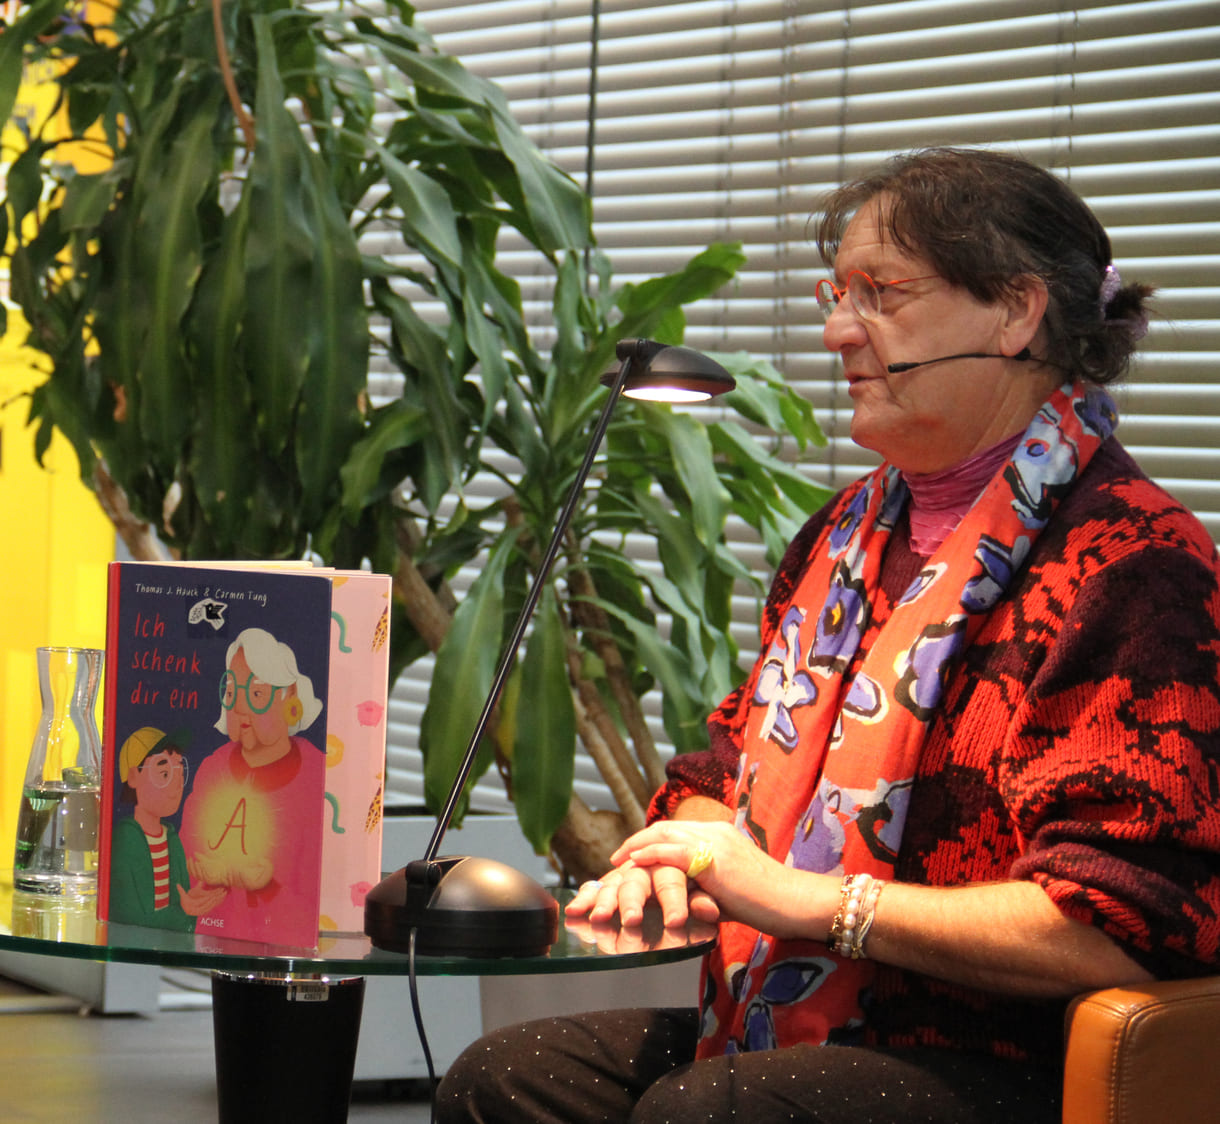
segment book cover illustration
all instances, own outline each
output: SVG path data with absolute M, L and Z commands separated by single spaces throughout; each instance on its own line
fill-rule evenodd
M 332 579 L 330 674 L 326 736 L 326 801 L 319 928 L 322 932 L 363 933 L 364 897 L 381 876 L 382 812 L 389 660 L 390 577 L 366 572 L 336 573 Z
M 177 564 L 113 563 L 110 570 L 99 915 L 114 921 L 179 929 L 217 936 L 305 947 L 317 945 L 326 780 L 326 717 L 330 670 L 331 580 L 313 572 L 207 568 Z

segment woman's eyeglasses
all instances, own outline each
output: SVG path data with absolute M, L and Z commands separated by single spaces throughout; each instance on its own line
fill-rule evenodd
M 827 279 L 819 280 L 815 287 L 815 297 L 824 316 L 828 319 L 844 296 L 848 297 L 856 314 L 867 322 L 883 316 L 882 301 L 883 291 L 889 287 L 933 278 L 937 275 L 927 275 L 884 282 L 878 282 L 862 270 L 853 270 L 848 274 L 843 290 Z
M 279 688 L 256 679 L 252 672 L 244 684 L 238 682 L 233 670 L 226 670 L 221 678 L 220 687 L 220 698 L 222 706 L 225 710 L 231 710 L 236 703 L 238 691 L 245 691 L 248 707 L 253 713 L 260 714 L 267 712 L 273 703 L 276 692 Z

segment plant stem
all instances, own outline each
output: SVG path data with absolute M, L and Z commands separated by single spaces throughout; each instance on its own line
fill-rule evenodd
M 103 510 L 114 526 L 118 534 L 133 557 L 142 561 L 166 561 L 166 552 L 151 531 L 148 523 L 137 518 L 131 510 L 126 493 L 108 472 L 100 459 L 95 465 L 93 476 L 93 490 Z
M 456 600 L 446 584 L 442 582 L 439 591 L 434 591 L 423 573 L 414 562 L 414 552 L 420 542 L 420 535 L 409 519 L 402 511 L 397 511 L 394 520 L 397 560 L 393 578 L 393 585 L 408 617 L 432 653 L 437 652 L 451 623 Z
M 572 591 L 574 616 L 579 620 L 587 642 L 601 660 L 606 670 L 608 684 L 622 716 L 649 789 L 649 795 L 665 782 L 664 766 L 656 749 L 655 742 L 647 726 L 639 700 L 633 689 L 620 652 L 613 640 L 605 614 L 592 601 L 598 594 L 591 577 L 583 566 L 573 566 L 568 573 L 568 582 Z
M 625 825 L 629 831 L 636 831 L 644 827 L 646 802 L 639 801 L 628 780 L 628 775 L 620 769 L 613 753 L 603 738 L 595 722 L 591 720 L 585 707 L 579 698 L 574 699 L 577 724 L 580 737 L 620 810 Z
M 613 788 L 611 770 L 629 792 L 633 804 L 642 812 L 649 802 L 653 791 L 632 758 L 609 713 L 595 684 L 580 676 L 582 657 L 574 642 L 570 642 L 568 653 L 569 674 L 577 693 L 578 714 L 581 718 L 581 736 L 590 749 L 590 753 L 607 783 Z M 590 742 L 594 735 L 601 744 L 601 753 L 594 752 Z M 628 807 L 616 791 L 616 798 L 624 812 L 628 812 Z M 602 759 L 603 755 L 608 755 L 607 767 L 603 768 Z
M 577 795 L 573 794 L 567 814 L 553 837 L 552 849 L 567 874 L 577 882 L 600 876 L 609 868 L 609 856 L 628 834 L 621 815 L 615 812 L 603 810 L 592 811 Z
M 212 0 L 212 20 L 218 61 L 224 86 L 230 103 L 243 134 L 248 151 L 252 154 L 256 146 L 256 133 L 253 119 L 242 104 L 234 76 L 223 28 L 222 11 L 223 0 Z

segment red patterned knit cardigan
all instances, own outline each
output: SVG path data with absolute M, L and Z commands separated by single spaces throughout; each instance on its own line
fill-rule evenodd
M 1034 880 L 1068 916 L 1101 928 L 1159 978 L 1201 974 L 1220 961 L 1220 570 L 1215 547 L 1197 520 L 1145 477 L 1115 439 L 1104 444 L 1037 542 L 1026 569 L 949 677 L 942 713 L 929 729 L 894 877 L 916 884 L 949 885 L 1016 878 Z M 998 996 L 882 965 L 867 1010 L 866 1041 L 888 1045 L 929 1044 L 1020 1057 L 1053 1066 L 1061 1061 L 1063 1002 Z M 689 794 L 731 800 L 741 735 L 753 688 L 753 675 L 711 715 L 711 750 L 675 758 L 651 808 L 651 819 L 664 816 Z M 766 651 L 833 503 L 808 522 L 786 552 L 763 613 L 761 651 Z M 902 589 L 921 566 L 899 533 L 885 565 L 885 584 Z

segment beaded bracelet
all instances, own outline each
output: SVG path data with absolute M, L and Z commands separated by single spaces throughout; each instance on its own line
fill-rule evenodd
M 872 879 L 868 887 L 861 906 L 859 919 L 855 928 L 850 948 L 850 955 L 853 960 L 865 958 L 864 944 L 874 921 L 876 904 L 882 890 L 886 884 L 882 879 Z
M 841 883 L 839 905 L 831 924 L 827 940 L 827 947 L 843 956 L 858 959 L 864 957 L 864 942 L 873 923 L 876 901 L 885 883 L 867 874 L 846 875 Z
M 839 905 L 831 925 L 827 940 L 827 947 L 845 956 L 849 956 L 864 894 L 872 878 L 868 874 L 846 875 L 841 884 Z

